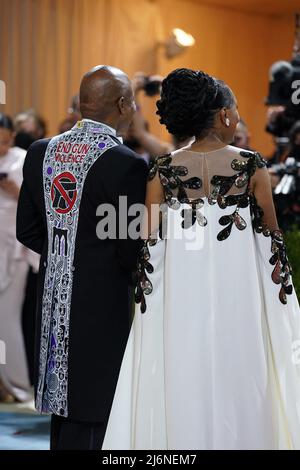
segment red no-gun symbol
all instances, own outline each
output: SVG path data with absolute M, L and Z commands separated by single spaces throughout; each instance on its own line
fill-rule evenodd
M 74 205 L 77 196 L 76 181 L 74 175 L 69 172 L 64 172 L 54 178 L 51 188 L 51 193 L 52 205 L 56 212 L 61 213 L 67 213 L 71 211 Z

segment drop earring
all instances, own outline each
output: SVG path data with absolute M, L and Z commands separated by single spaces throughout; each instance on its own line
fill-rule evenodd
M 228 128 L 230 124 L 230 122 L 229 118 L 226 118 L 225 120 L 225 124 Z

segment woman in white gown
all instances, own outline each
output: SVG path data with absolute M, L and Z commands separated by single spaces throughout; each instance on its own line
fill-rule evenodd
M 0 114 L 0 339 L 2 343 L 4 352 L 0 360 L 0 401 L 28 401 L 31 397 L 26 356 L 21 321 L 22 307 L 25 293 L 26 281 L 29 265 L 38 267 L 38 255 L 23 247 L 16 239 L 16 217 L 18 196 L 22 180 L 22 169 L 26 153 L 23 149 L 12 146 L 14 135 L 12 121 L 8 116 Z
M 169 132 L 182 139 L 195 136 L 194 144 L 157 159 L 152 164 L 146 202 L 148 209 L 156 208 L 149 217 L 151 235 L 145 242 L 137 265 L 136 310 L 117 386 L 102 449 L 300 449 L 300 307 L 292 285 L 291 272 L 281 231 L 278 228 L 268 173 L 261 155 L 230 146 L 239 117 L 234 93 L 222 82 L 196 70 L 176 69 L 163 82 L 161 99 L 157 103 L 161 123 L 165 124 Z M 154 221 L 157 205 L 163 203 L 159 235 L 156 236 Z

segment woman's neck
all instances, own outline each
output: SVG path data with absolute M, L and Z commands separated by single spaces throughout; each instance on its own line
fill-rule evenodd
M 190 145 L 190 149 L 196 151 L 204 151 L 202 152 L 214 150 L 224 147 L 228 143 L 223 140 L 222 140 L 221 136 L 216 133 L 211 133 L 206 136 L 202 138 L 196 138 L 196 140 Z

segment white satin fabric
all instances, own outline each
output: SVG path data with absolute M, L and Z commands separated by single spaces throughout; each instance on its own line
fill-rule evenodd
M 239 210 L 247 224 L 246 230 L 240 231 L 233 225 L 231 235 L 226 240 L 218 241 L 217 236 L 221 229 L 219 217 L 232 213 L 232 206 L 222 210 L 216 205 L 210 206 L 206 201 L 201 211 L 208 221 L 207 227 L 201 227 L 196 223 L 189 229 L 181 229 L 181 210 L 168 209 L 169 238 L 149 248 L 154 272 L 148 276 L 153 285 L 153 292 L 146 297 L 147 310 L 143 315 L 137 306 L 118 381 L 104 442 L 103 449 L 300 449 L 300 309 L 295 293 L 288 296 L 287 305 L 283 305 L 278 298 L 279 288 L 271 279 L 272 267 L 269 261 L 271 254 L 271 238 L 252 232 L 249 207 Z

